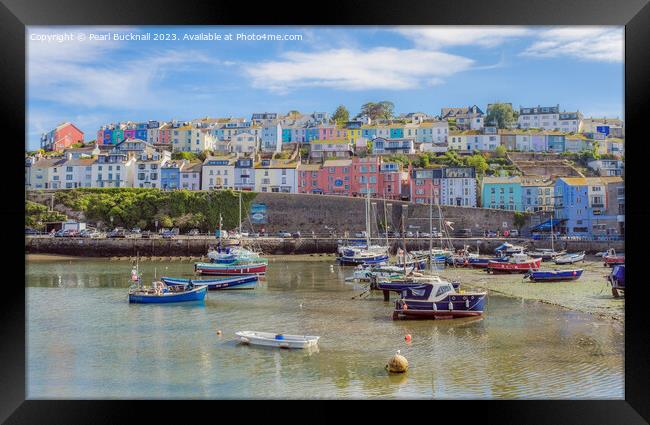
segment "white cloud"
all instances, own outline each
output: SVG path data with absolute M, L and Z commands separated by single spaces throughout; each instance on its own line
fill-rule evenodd
M 512 26 L 499 27 L 491 26 L 429 26 L 425 27 L 398 27 L 395 31 L 401 34 L 414 42 L 417 46 L 430 49 L 436 49 L 451 46 L 476 45 L 484 47 L 495 47 L 511 39 L 529 35 L 531 34 L 531 30 L 527 28 Z
M 583 60 L 609 62 L 622 62 L 624 58 L 624 50 L 623 27 L 561 27 L 542 31 L 539 35 L 537 41 L 523 51 L 522 56 L 542 58 L 571 57 Z
M 317 52 L 288 52 L 281 55 L 281 60 L 246 65 L 245 70 L 252 78 L 254 87 L 267 89 L 277 92 L 285 92 L 292 88 L 305 87 L 325 87 L 350 90 L 383 89 L 393 90 L 408 89 L 431 83 L 439 84 L 443 78 L 465 70 L 475 63 L 472 59 L 440 52 L 411 49 L 402 50 L 394 48 L 379 47 L 367 50 L 347 49 L 335 49 Z
M 127 42 L 107 41 L 90 41 L 86 39 L 62 42 L 28 41 L 28 87 L 30 99 L 45 100 L 60 104 L 75 105 L 88 108 L 107 107 L 116 107 L 128 109 L 156 106 L 163 102 L 163 95 L 155 83 L 161 80 L 169 72 L 179 72 L 187 69 L 191 70 L 199 63 L 217 64 L 217 61 L 199 52 L 187 51 L 156 51 L 148 50 L 137 56 L 120 54 L 120 49 L 127 46 Z M 32 33 L 50 33 L 54 31 L 40 29 Z

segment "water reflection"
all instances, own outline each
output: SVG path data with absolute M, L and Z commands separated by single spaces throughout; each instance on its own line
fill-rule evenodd
M 86 261 L 76 263 L 29 263 L 27 272 L 28 392 L 30 398 L 64 397 L 69 398 L 363 398 L 367 397 L 444 398 L 623 398 L 623 337 L 621 324 L 539 303 L 491 296 L 485 317 L 442 321 L 391 321 L 393 301 L 384 302 L 379 292 L 362 299 L 354 298 L 360 289 L 344 281 L 346 269 L 324 263 L 272 263 L 267 276 L 251 291 L 210 292 L 205 302 L 164 305 L 129 305 L 125 294 L 132 265 L 126 262 Z M 253 330 L 322 336 L 317 350 L 281 350 L 239 344 L 234 334 L 238 330 Z M 162 275 L 192 277 L 192 264 L 173 263 L 167 264 L 139 264 L 145 281 Z M 383 367 L 398 348 L 409 359 L 409 371 L 403 375 L 389 375 Z M 405 334 L 413 335 L 410 344 L 404 341 Z

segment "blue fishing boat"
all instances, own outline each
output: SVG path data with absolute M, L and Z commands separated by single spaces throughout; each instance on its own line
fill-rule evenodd
M 194 301 L 204 301 L 207 291 L 207 285 L 203 285 L 195 286 L 191 284 L 180 286 L 168 286 L 163 282 L 152 282 L 152 287 L 149 288 L 138 285 L 138 286 L 130 289 L 128 297 L 130 303 L 172 303 Z
M 584 270 L 582 269 L 574 269 L 572 270 L 544 270 L 546 271 L 539 270 L 535 271 L 531 271 L 525 275 L 524 274 L 524 278 L 528 277 L 532 281 L 568 281 L 577 280 L 582 274 Z
M 241 275 L 243 276 L 229 277 L 223 277 L 208 279 L 191 279 L 167 277 L 161 277 L 161 279 L 167 286 L 182 286 L 187 285 L 191 282 L 195 285 L 207 285 L 208 290 L 225 290 L 254 289 L 258 280 L 258 275 Z
M 396 301 L 393 319 L 449 319 L 465 317 L 479 316 L 483 315 L 487 292 L 457 292 L 449 282 L 441 281 L 437 283 L 429 283 L 402 289 L 401 298 Z
M 614 297 L 619 297 L 624 294 L 625 290 L 625 265 L 615 265 L 613 268 L 611 273 L 607 277 L 608 281 L 612 287 L 612 293 Z
M 336 259 L 340 265 L 381 265 L 387 263 L 389 256 L 385 252 L 375 252 L 362 249 L 346 248 L 341 256 Z
M 467 257 L 467 266 L 474 268 L 487 268 L 490 261 L 501 262 L 507 262 L 509 257 Z
M 495 249 L 495 253 L 499 256 L 508 256 L 519 253 L 523 253 L 526 249 L 522 246 L 513 245 L 507 242 L 505 242 Z
M 372 289 L 392 291 L 395 292 L 400 292 L 407 288 L 411 288 L 425 284 L 435 284 L 443 282 L 439 276 L 418 274 L 416 275 L 412 274 L 405 276 L 390 278 L 371 278 L 370 280 Z M 459 290 L 460 286 L 460 282 L 454 281 L 451 284 L 454 290 Z

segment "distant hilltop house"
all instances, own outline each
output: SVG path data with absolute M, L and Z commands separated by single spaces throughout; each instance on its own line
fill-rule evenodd
M 84 133 L 73 124 L 69 122 L 66 122 L 61 124 L 49 132 L 42 134 L 40 144 L 42 149 L 46 151 L 61 151 L 77 143 L 83 143 L 84 139 Z
M 441 108 L 441 120 L 455 120 L 457 128 L 463 130 L 479 130 L 483 128 L 484 124 L 484 112 L 476 105 L 466 107 L 459 107 Z
M 560 111 L 560 105 L 553 106 L 520 107 L 518 121 L 519 128 L 526 129 L 534 128 L 545 130 L 556 130 L 564 132 L 578 132 L 582 131 L 583 119 L 583 115 L 578 111 L 572 112 Z

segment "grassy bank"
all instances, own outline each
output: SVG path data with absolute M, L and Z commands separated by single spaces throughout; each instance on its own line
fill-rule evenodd
M 579 280 L 571 282 L 533 282 L 523 279 L 521 274 L 489 274 L 482 270 L 464 269 L 448 269 L 441 273 L 442 276 L 460 280 L 462 284 L 474 288 L 485 289 L 492 293 L 529 300 L 534 300 L 547 303 L 620 321 L 624 321 L 624 298 L 612 298 L 611 287 L 607 285 L 606 277 L 612 270 L 604 265 L 597 257 L 592 257 L 587 261 L 573 265 L 559 266 L 552 263 L 542 263 L 542 269 L 564 269 L 581 268 L 585 271 Z

